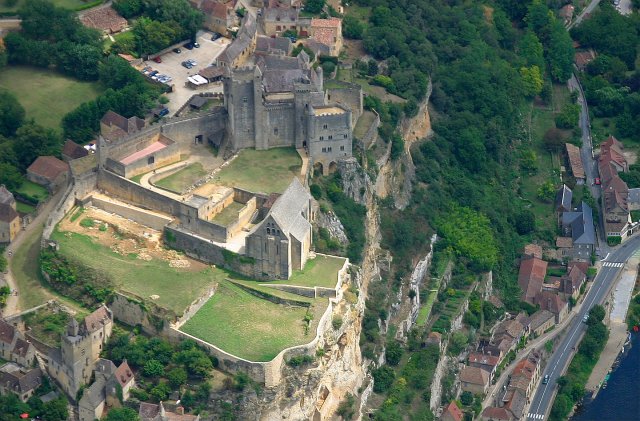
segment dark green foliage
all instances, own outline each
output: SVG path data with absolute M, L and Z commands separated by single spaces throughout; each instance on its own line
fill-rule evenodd
M 461 394 L 460 399 L 461 403 L 466 406 L 470 405 L 473 403 L 474 397 L 473 399 L 473 394 L 470 392 L 466 391 Z
M 298 367 L 311 364 L 315 361 L 314 357 L 309 355 L 302 355 L 300 356 L 295 356 L 290 358 L 287 362 L 288 365 L 292 367 Z
M 621 237 L 619 236 L 608 236 L 607 239 L 607 244 L 610 246 L 615 246 L 621 244 Z
M 13 165 L 8 163 L 0 162 L 0 184 L 4 184 L 8 190 L 14 190 L 20 187 L 24 181 L 24 177 L 17 168 Z
M 140 0 L 115 0 L 112 5 L 115 10 L 124 17 L 128 19 L 138 15 L 142 12 L 143 8 L 143 2 Z
M 557 127 L 564 129 L 572 129 L 577 127 L 579 119 L 581 109 L 579 105 L 574 103 L 568 103 L 562 108 L 561 113 L 556 116 L 555 121 Z
M 144 375 L 148 377 L 158 377 L 164 375 L 164 365 L 156 359 L 150 359 L 145 363 L 143 371 Z
M 388 366 L 384 365 L 378 368 L 377 368 L 372 371 L 372 375 L 374 379 L 374 384 L 373 391 L 377 393 L 383 393 L 387 391 L 391 386 L 395 378 L 395 374 L 392 368 Z
M 344 18 L 342 23 L 343 27 L 343 34 L 345 38 L 350 39 L 362 39 L 365 29 L 365 25 L 360 21 L 356 18 L 351 15 L 346 15 Z
M 187 373 L 184 369 L 180 367 L 176 367 L 167 373 L 167 378 L 171 386 L 175 389 L 179 388 L 182 385 L 186 383 L 187 379 Z
M 535 231 L 536 227 L 535 222 L 535 214 L 529 210 L 525 209 L 516 215 L 516 222 L 515 226 L 518 234 L 523 235 L 528 234 Z
M 106 418 L 106 421 L 139 421 L 140 419 L 137 412 L 130 408 L 113 408 L 110 409 Z
M 310 192 L 314 199 L 319 200 L 322 196 L 322 189 L 319 185 L 315 184 L 314 184 L 310 186 Z
M 22 125 L 25 115 L 25 111 L 13 94 L 6 90 L 0 88 L 0 136 L 4 136 L 6 137 L 13 136 L 18 128 Z
M 307 0 L 304 2 L 305 10 L 305 11 L 310 13 L 317 14 L 321 12 L 324 7 L 325 3 L 325 0 Z
M 344 420 L 350 420 L 354 417 L 356 408 L 355 407 L 355 399 L 352 394 L 348 393 L 345 398 L 345 399 L 341 401 L 336 412 L 336 414 Z
M 392 341 L 387 341 L 385 355 L 386 361 L 389 365 L 396 366 L 398 365 L 401 359 L 403 354 L 403 350 L 401 344 L 395 340 L 390 340 Z

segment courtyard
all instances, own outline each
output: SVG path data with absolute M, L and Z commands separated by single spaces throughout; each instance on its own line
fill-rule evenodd
M 236 187 L 256 193 L 280 193 L 284 192 L 295 176 L 299 176 L 302 168 L 302 160 L 296 150 L 291 147 L 284 147 L 265 150 L 245 149 L 240 151 L 236 158 L 214 175 L 212 183 L 232 187 Z

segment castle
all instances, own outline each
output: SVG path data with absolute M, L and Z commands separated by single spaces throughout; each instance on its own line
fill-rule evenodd
M 294 270 L 303 269 L 311 249 L 313 212 L 312 199 L 305 185 L 310 167 L 326 175 L 337 168 L 337 162 L 352 156 L 352 133 L 355 120 L 362 114 L 362 90 L 347 84 L 324 91 L 321 68 L 313 69 L 306 53 L 302 51 L 296 58 L 271 53 L 258 57 L 255 67 L 227 68 L 224 80 L 224 107 L 217 107 L 206 113 L 168 119 L 159 124 L 146 127 L 110 113 L 103 119 L 97 150 L 98 170 L 97 188 L 140 209 L 161 213 L 161 218 L 141 217 L 139 222 L 165 232 L 165 238 L 170 246 L 202 261 L 224 266 L 250 277 L 265 279 L 288 279 Z M 206 184 L 184 194 L 176 194 L 148 184 L 144 186 L 130 180 L 136 176 L 153 174 L 151 180 L 172 174 L 167 168 L 179 168 L 185 156 L 199 153 L 209 144 L 233 152 L 248 148 L 263 150 L 280 147 L 294 147 L 308 165 L 303 166 L 307 172 L 294 179 L 282 195 L 248 191 L 222 185 Z M 232 204 L 238 209 L 230 223 L 222 223 L 216 218 Z

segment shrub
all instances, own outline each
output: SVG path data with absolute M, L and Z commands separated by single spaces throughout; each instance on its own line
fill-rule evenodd
M 85 218 L 81 220 L 80 225 L 85 228 L 90 228 L 94 227 L 95 223 L 95 222 L 93 219 L 89 218 Z
M 339 316 L 334 316 L 332 320 L 332 326 L 334 330 L 339 330 L 343 323 L 343 321 L 341 317 Z
M 398 341 L 393 340 L 388 342 L 387 342 L 385 354 L 386 359 L 388 364 L 393 366 L 397 366 L 401 359 L 403 354 L 403 350 Z
M 373 391 L 377 393 L 383 393 L 387 391 L 391 386 L 395 378 L 395 373 L 393 369 L 388 366 L 384 365 L 378 368 L 377 368 L 372 371 L 372 375 L 374 379 L 374 384 Z
M 300 356 L 295 356 L 290 358 L 287 362 L 288 365 L 292 367 L 297 367 L 310 364 L 314 362 L 314 357 L 313 357 L 309 355 L 304 355 Z

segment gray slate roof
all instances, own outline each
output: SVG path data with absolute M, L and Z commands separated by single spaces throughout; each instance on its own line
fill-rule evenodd
M 304 56 L 292 57 L 277 55 L 266 55 L 258 58 L 257 65 L 263 75 L 263 86 L 267 92 L 291 92 L 294 88 L 294 83 L 298 82 L 309 83 L 310 79 L 310 73 Z
M 311 196 L 296 177 L 292 182 L 282 195 L 277 200 L 271 209 L 270 214 L 276 221 L 284 233 L 292 235 L 301 242 L 311 228 L 311 224 L 301 215 L 311 198 Z
M 100 404 L 106 400 L 105 387 L 106 382 L 104 378 L 98 377 L 94 382 L 89 388 L 85 389 L 81 399 L 80 398 L 79 406 L 90 409 L 95 410 Z
M 594 245 L 596 236 L 593 222 L 592 209 L 584 202 L 581 203 L 576 212 L 564 212 L 562 215 L 562 225 L 571 227 L 572 240 L 574 244 L 585 244 Z
M 557 193 L 556 198 L 556 209 L 562 211 L 571 211 L 572 207 L 572 191 L 564 183 Z
M 244 18 L 240 29 L 236 36 L 236 39 L 230 44 L 227 47 L 219 57 L 218 61 L 224 62 L 231 64 L 251 43 L 256 35 L 256 22 L 254 17 L 249 13 L 247 13 Z
M 628 193 L 627 202 L 630 205 L 640 205 L 640 188 L 631 188 L 633 189 L 629 189 Z
M 42 375 L 41 369 L 37 368 L 25 372 L 21 370 L 9 373 L 5 372 L 0 372 L 0 383 L 8 389 L 20 394 L 33 390 L 40 386 Z

